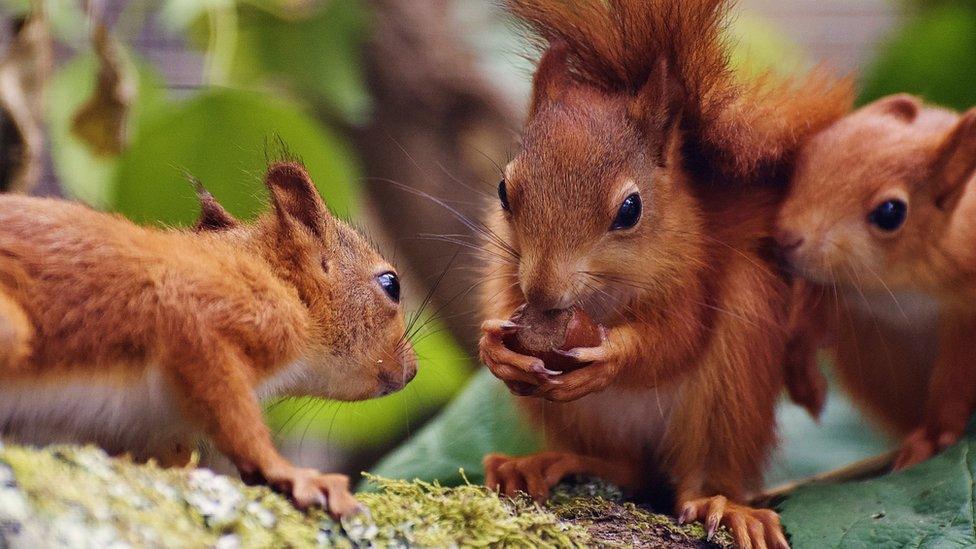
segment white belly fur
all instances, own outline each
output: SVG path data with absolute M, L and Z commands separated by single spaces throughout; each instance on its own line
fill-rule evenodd
M 187 443 L 199 438 L 195 430 L 184 421 L 170 387 L 157 368 L 149 368 L 142 377 L 124 382 L 96 376 L 43 383 L 6 382 L 0 389 L 0 432 L 12 441 L 40 445 L 58 443 L 96 443 L 111 451 L 139 451 L 177 442 Z
M 664 390 L 634 390 L 613 388 L 594 394 L 589 395 L 566 405 L 561 411 L 565 414 L 567 423 L 571 425 L 579 423 L 590 426 L 587 431 L 598 435 L 601 440 L 615 440 L 621 443 L 640 445 L 651 455 L 658 453 L 665 438 L 673 410 L 675 387 L 669 387 Z
M 0 435 L 12 442 L 36 445 L 63 443 L 93 443 L 115 452 L 135 452 L 163 450 L 177 443 L 192 447 L 203 437 L 200 430 L 184 418 L 172 388 L 157 367 L 148 367 L 142 377 L 125 381 L 95 376 L 82 376 L 45 383 L 0 382 Z M 263 382 L 257 393 L 262 397 L 274 396 L 301 379 L 305 366 L 299 362 Z

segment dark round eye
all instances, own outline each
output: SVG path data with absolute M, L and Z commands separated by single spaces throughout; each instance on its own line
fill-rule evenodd
M 379 284 L 384 291 L 394 303 L 399 303 L 400 297 L 400 284 L 397 275 L 392 272 L 387 272 L 377 276 L 377 280 Z
M 907 214 L 908 206 L 903 200 L 893 199 L 882 203 L 871 212 L 868 217 L 868 221 L 872 224 L 887 232 L 892 232 L 898 229 L 904 224 Z
M 633 193 L 626 198 L 621 205 L 615 218 L 611 226 L 612 231 L 627 229 L 634 227 L 640 219 L 642 212 L 642 202 L 639 193 Z
M 506 182 L 503 178 L 500 182 L 498 186 L 498 196 L 500 200 L 503 210 L 510 211 L 510 206 L 507 194 Z

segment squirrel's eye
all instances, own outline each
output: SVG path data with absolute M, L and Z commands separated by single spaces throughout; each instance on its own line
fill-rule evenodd
M 868 221 L 882 230 L 886 232 L 893 232 L 900 228 L 904 223 L 907 215 L 908 206 L 904 201 L 897 199 L 893 199 L 882 203 L 871 212 L 868 217 Z
M 640 219 L 642 212 L 642 202 L 639 193 L 633 193 L 626 198 L 621 205 L 615 218 L 611 226 L 611 231 L 623 230 L 634 227 Z
M 397 275 L 392 272 L 387 272 L 377 276 L 377 281 L 380 286 L 393 302 L 399 303 L 400 297 L 400 284 Z
M 498 186 L 498 196 L 500 200 L 503 210 L 510 211 L 510 206 L 507 194 L 506 182 L 503 178 L 500 182 Z

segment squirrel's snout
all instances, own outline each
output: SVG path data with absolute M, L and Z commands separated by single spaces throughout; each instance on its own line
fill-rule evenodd
M 406 344 L 399 352 L 391 368 L 381 370 L 378 375 L 379 396 L 384 396 L 397 392 L 406 386 L 417 374 L 418 368 L 416 355 L 411 345 Z

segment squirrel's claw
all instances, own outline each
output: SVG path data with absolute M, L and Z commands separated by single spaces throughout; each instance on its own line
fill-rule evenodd
M 712 539 L 722 524 L 729 529 L 738 547 L 749 548 L 764 548 L 789 549 L 789 545 L 782 530 L 779 517 L 775 512 L 767 509 L 757 509 L 730 502 L 723 495 L 690 500 L 682 505 L 678 520 L 680 525 L 697 519 L 704 523 L 708 540 Z

